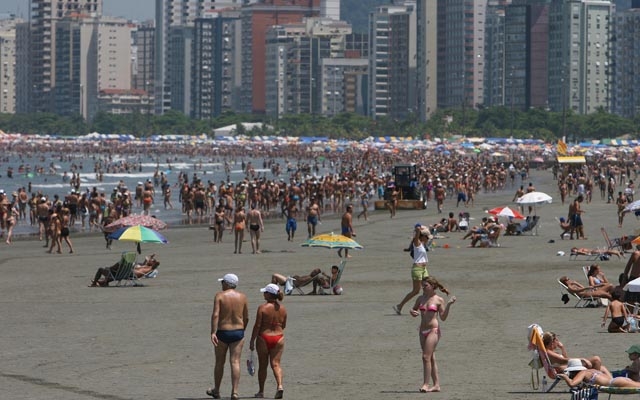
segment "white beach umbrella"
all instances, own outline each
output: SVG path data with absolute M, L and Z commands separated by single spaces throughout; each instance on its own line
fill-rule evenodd
M 638 210 L 640 210 L 640 200 L 637 200 L 629 204 L 624 208 L 623 212 L 634 212 Z
M 636 278 L 625 285 L 623 289 L 624 291 L 635 292 L 640 292 L 640 278 Z
M 526 194 L 516 200 L 516 203 L 523 205 L 535 205 L 547 203 L 552 203 L 552 197 L 545 193 L 541 192 L 534 191 Z

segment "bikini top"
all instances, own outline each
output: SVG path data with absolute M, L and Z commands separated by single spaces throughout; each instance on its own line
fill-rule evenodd
M 436 312 L 438 311 L 438 309 L 437 305 L 433 304 L 425 305 L 427 304 L 422 304 L 419 306 L 419 310 L 423 312 L 429 311 Z

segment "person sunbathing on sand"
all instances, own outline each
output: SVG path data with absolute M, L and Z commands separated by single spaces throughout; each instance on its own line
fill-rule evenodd
M 582 285 L 576 281 L 571 279 L 566 276 L 563 276 L 558 280 L 562 283 L 567 287 L 568 291 L 581 297 L 588 296 L 599 298 L 605 298 L 610 300 L 612 297 L 612 293 L 615 286 L 609 283 L 602 283 L 598 285 L 586 287 Z
M 570 387 L 574 387 L 580 383 L 586 383 L 590 385 L 606 386 L 622 388 L 640 388 L 640 382 L 636 382 L 626 377 L 612 377 L 611 373 L 593 369 L 589 369 L 583 366 L 580 362 L 580 360 L 574 359 L 570 360 L 567 368 L 557 376 L 564 380 Z

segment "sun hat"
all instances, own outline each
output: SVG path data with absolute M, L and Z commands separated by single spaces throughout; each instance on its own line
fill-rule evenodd
M 224 282 L 234 286 L 237 285 L 239 280 L 238 279 L 237 275 L 230 273 L 223 275 L 223 278 L 219 278 L 218 281 L 220 282 Z
M 260 289 L 260 292 L 265 293 L 269 293 L 277 296 L 279 293 L 280 289 L 278 285 L 272 283 L 270 284 L 269 284 L 263 288 Z
M 586 370 L 586 369 L 582 364 L 581 360 L 579 359 L 569 359 L 567 368 L 563 371 L 566 373 L 576 371 Z
M 632 345 L 627 351 L 626 349 L 626 353 L 631 354 L 635 353 L 640 354 L 640 345 Z

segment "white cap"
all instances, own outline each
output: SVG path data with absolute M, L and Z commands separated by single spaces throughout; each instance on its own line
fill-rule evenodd
M 276 296 L 279 294 L 280 290 L 279 286 L 275 284 L 271 283 L 264 287 L 265 288 L 260 289 L 260 292 L 265 293 L 269 293 Z
M 223 278 L 218 279 L 219 282 L 224 282 L 229 284 L 235 286 L 237 285 L 239 280 L 238 279 L 237 275 L 231 273 L 223 275 Z
M 0 194 L 4 194 L 6 192 L 2 189 L 0 189 Z

